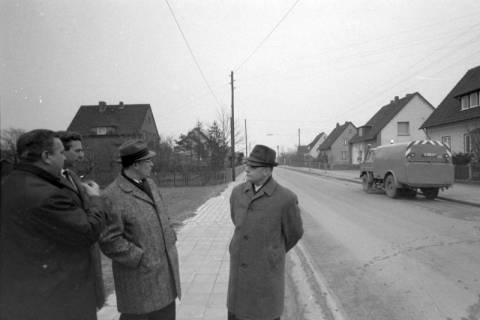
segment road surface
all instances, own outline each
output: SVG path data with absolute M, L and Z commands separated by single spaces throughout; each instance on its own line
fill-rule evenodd
M 278 182 L 292 190 L 298 195 L 305 229 L 302 245 L 311 257 L 315 269 L 321 276 L 345 318 L 351 320 L 404 320 L 408 319 L 421 320 L 469 320 L 480 319 L 480 210 L 474 207 L 438 200 L 430 201 L 420 196 L 415 199 L 390 199 L 382 193 L 365 194 L 359 184 L 284 169 L 276 167 L 274 175 Z M 309 278 L 300 281 L 313 281 Z

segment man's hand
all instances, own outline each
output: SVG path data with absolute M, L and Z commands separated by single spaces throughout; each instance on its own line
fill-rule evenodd
M 98 184 L 94 181 L 93 180 L 89 180 L 83 183 L 83 184 L 88 195 L 91 196 L 99 196 L 100 194 L 100 188 Z

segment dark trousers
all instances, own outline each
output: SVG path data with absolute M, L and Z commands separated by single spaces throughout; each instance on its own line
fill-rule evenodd
M 175 301 L 173 302 L 167 306 L 159 310 L 154 311 L 150 313 L 144 314 L 132 314 L 122 313 L 120 316 L 119 320 L 175 320 L 176 314 L 176 308 Z
M 234 315 L 234 314 L 229 311 L 228 314 L 228 320 L 243 320 L 238 318 Z M 276 318 L 271 320 L 280 320 L 280 317 Z

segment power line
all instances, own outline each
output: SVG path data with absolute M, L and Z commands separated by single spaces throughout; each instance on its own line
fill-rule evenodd
M 198 61 L 197 60 L 195 55 L 177 19 L 172 7 L 170 5 L 168 1 L 169 0 L 165 0 L 165 1 L 174 20 L 178 29 L 181 34 L 184 41 L 199 72 L 202 78 L 216 102 L 221 110 L 222 106 L 206 78 Z
M 278 27 L 287 17 L 300 1 L 301 0 L 296 0 L 295 2 L 287 11 L 277 23 L 274 27 L 267 35 L 257 46 L 247 57 L 236 69 L 235 67 L 235 72 L 238 72 L 239 69 L 248 62 L 251 58 L 263 45 L 270 37 L 273 33 Z
M 387 86 L 383 89 L 374 93 L 360 103 L 356 103 L 357 107 L 350 108 L 336 116 L 340 116 L 352 111 L 357 111 L 361 110 L 365 107 L 367 102 L 369 102 L 374 98 L 381 94 L 385 93 L 389 90 L 394 88 L 405 81 L 418 74 L 418 73 L 427 69 L 432 65 L 437 63 L 449 55 L 453 53 L 458 48 L 452 47 L 450 43 L 443 47 L 448 47 L 451 49 L 447 51 L 447 53 L 442 55 L 435 60 L 431 60 L 428 64 L 413 72 L 401 78 L 392 85 Z M 469 45 L 476 42 L 471 42 L 476 39 L 480 36 L 478 34 L 471 38 L 470 38 L 457 45 L 458 46 Z M 425 56 L 411 65 L 408 69 L 415 67 L 425 60 L 431 59 L 431 56 Z M 358 105 L 363 106 L 358 108 Z

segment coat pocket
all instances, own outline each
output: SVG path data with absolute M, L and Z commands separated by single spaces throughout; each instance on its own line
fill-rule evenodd
M 268 264 L 271 270 L 277 270 L 281 268 L 281 264 L 283 263 L 284 259 L 285 253 L 283 248 L 278 247 L 276 248 L 270 248 L 268 251 L 267 260 L 268 258 Z

